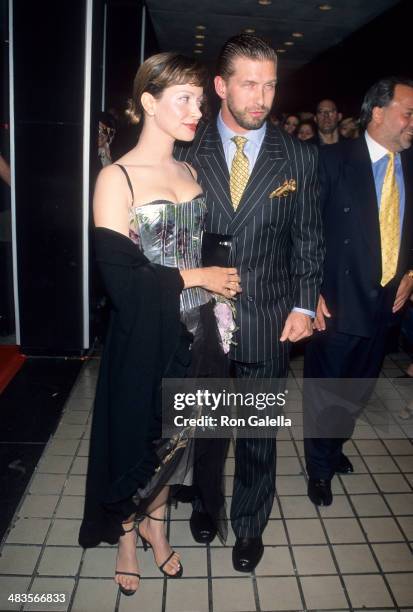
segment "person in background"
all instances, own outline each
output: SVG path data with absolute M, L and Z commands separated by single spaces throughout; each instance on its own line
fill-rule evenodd
M 315 143 L 315 139 L 317 128 L 315 124 L 312 120 L 304 120 L 300 122 L 300 123 L 297 129 L 297 133 L 296 134 L 299 140 L 304 141 L 311 143 Z
M 338 129 L 338 125 L 342 117 L 341 113 L 338 112 L 336 103 L 333 100 L 325 99 L 318 102 L 315 120 L 318 127 L 316 139 L 319 146 L 334 144 L 340 141 L 340 134 Z
M 98 116 L 99 121 L 98 136 L 98 155 L 102 167 L 112 164 L 111 146 L 116 134 L 116 130 L 115 121 L 112 115 L 109 113 L 101 111 Z
M 343 452 L 343 443 L 352 436 L 357 416 L 366 404 L 382 367 L 388 333 L 399 321 L 402 310 L 413 289 L 413 150 L 413 80 L 390 77 L 377 82 L 367 91 L 362 105 L 360 122 L 365 131 L 358 140 L 346 139 L 334 145 L 319 148 L 319 173 L 323 222 L 326 245 L 323 280 L 314 326 L 317 331 L 306 347 L 304 375 L 315 394 L 304 394 L 304 442 L 307 471 L 309 476 L 308 496 L 315 505 L 330 505 L 333 501 L 331 481 L 335 473 L 344 474 L 353 472 L 353 465 Z M 322 395 L 322 385 L 310 381 L 330 378 L 323 389 L 339 389 L 334 399 L 331 393 Z M 324 100 L 319 107 L 336 118 L 335 105 Z M 324 435 L 308 435 L 307 423 L 316 425 L 316 432 Z
M 299 119 L 298 116 L 294 115 L 287 115 L 283 124 L 283 128 L 288 134 L 293 135 L 295 134 L 299 123 Z
M 300 111 L 298 114 L 299 118 L 301 122 L 304 121 L 310 120 L 314 122 L 315 120 L 315 116 L 313 112 L 309 111 Z
M 343 117 L 339 123 L 339 132 L 341 137 L 346 138 L 354 139 L 359 137 L 359 128 L 358 121 L 354 117 L 351 116 L 347 117 Z
M 273 126 L 279 126 L 281 122 L 277 114 L 273 111 L 272 111 L 269 116 L 269 120 Z

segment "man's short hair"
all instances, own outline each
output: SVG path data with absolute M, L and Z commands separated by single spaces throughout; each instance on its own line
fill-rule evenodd
M 323 102 L 328 102 L 335 106 L 335 111 L 338 112 L 338 110 L 337 105 L 335 101 L 329 98 L 324 98 L 318 102 L 316 109 L 316 113 L 318 113 L 320 107 Z
M 413 88 L 413 80 L 402 77 L 391 76 L 380 80 L 371 86 L 365 95 L 361 108 L 360 119 L 360 126 L 364 129 L 366 129 L 372 118 L 372 112 L 375 107 L 383 107 L 388 106 L 393 99 L 396 85 L 404 85 Z
M 234 73 L 233 60 L 238 57 L 244 57 L 255 60 L 269 60 L 277 63 L 277 55 L 275 51 L 266 40 L 257 36 L 249 34 L 240 34 L 229 39 L 222 48 L 217 61 L 217 74 L 226 80 Z

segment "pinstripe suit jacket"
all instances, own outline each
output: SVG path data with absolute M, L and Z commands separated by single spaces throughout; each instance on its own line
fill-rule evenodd
M 215 121 L 201 126 L 191 147 L 176 147 L 176 157 L 192 164 L 198 173 L 198 180 L 205 194 L 208 212 L 205 231 L 232 235 L 232 264 L 240 271 L 242 292 L 237 301 L 237 324 L 239 328 L 234 338 L 238 345 L 231 347 L 230 357 L 238 361 L 253 363 L 276 358 L 287 349 L 278 342 L 287 316 L 294 306 L 315 311 L 321 282 L 323 247 L 317 176 L 317 151 L 312 147 L 301 143 L 268 123 L 266 134 L 248 183 L 236 212 L 232 206 L 229 187 L 229 174 L 219 133 Z M 270 193 L 289 179 L 296 180 L 296 190 L 285 197 L 270 197 Z

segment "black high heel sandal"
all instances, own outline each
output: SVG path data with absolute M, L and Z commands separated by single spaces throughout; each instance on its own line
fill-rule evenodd
M 119 589 L 123 595 L 127 596 L 131 596 L 134 595 L 137 589 L 128 589 L 124 588 L 121 584 L 118 584 Z M 134 576 L 140 579 L 141 579 L 141 574 L 137 573 L 122 571 L 115 570 L 115 575 L 125 575 Z M 132 531 L 136 529 L 135 522 L 134 521 L 131 529 L 124 529 L 124 533 L 128 533 Z
M 163 569 L 166 564 L 170 561 L 174 554 L 176 554 L 173 549 L 171 553 L 167 558 L 162 564 L 158 566 L 159 569 L 163 575 L 169 578 L 178 578 L 182 577 L 183 571 L 183 566 L 179 560 L 180 568 L 176 573 L 172 574 L 169 573 Z M 149 548 L 153 548 L 150 542 L 144 538 L 141 534 L 139 530 L 139 523 L 137 527 L 137 532 L 142 541 L 143 548 L 145 552 Z M 145 514 L 144 518 L 146 517 L 152 520 L 164 522 L 164 519 L 154 517 L 149 514 Z

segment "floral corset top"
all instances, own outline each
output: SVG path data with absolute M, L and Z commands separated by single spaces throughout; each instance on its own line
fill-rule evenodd
M 147 258 L 153 263 L 181 269 L 201 268 L 201 254 L 202 234 L 206 212 L 206 205 L 204 196 L 198 196 L 190 201 L 177 204 L 166 200 L 157 200 L 145 205 L 131 207 L 130 214 L 129 236 L 141 249 Z M 183 289 L 181 296 L 181 311 L 186 312 L 209 301 L 211 295 L 205 290 L 198 287 Z

